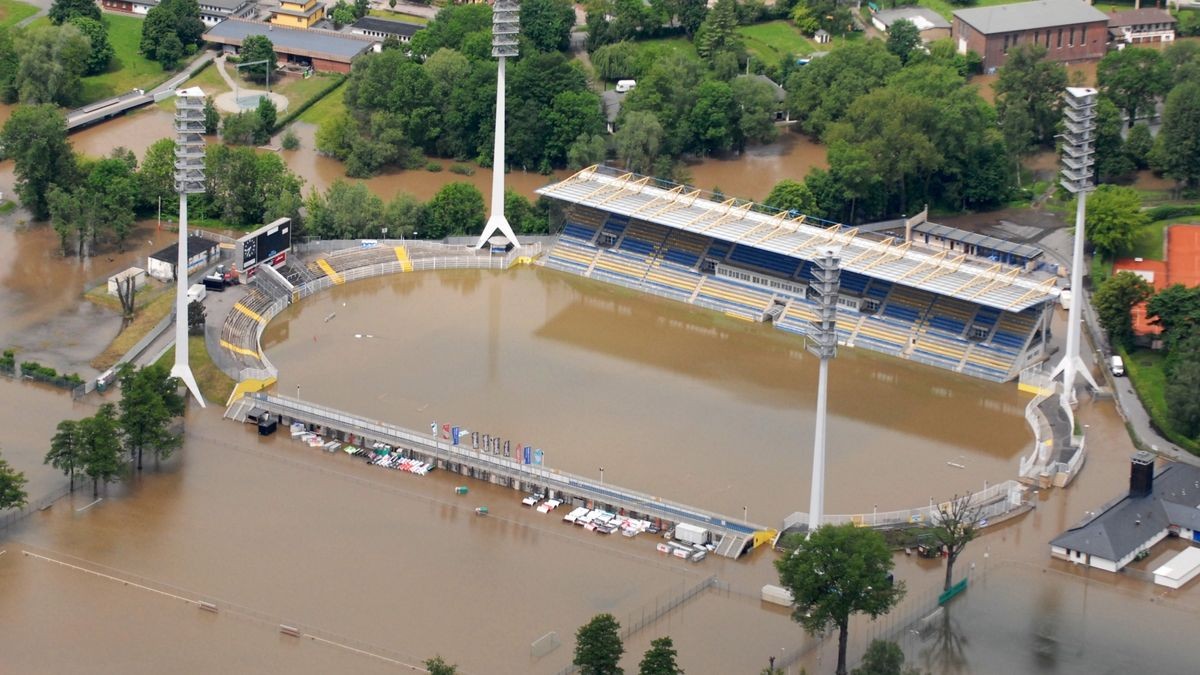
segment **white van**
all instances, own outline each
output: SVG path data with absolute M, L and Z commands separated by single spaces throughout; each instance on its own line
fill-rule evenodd
M 203 284 L 193 284 L 189 289 L 187 293 L 188 302 L 198 301 L 201 302 L 205 299 L 207 291 Z
M 625 93 L 636 87 L 636 80 L 628 79 L 624 80 L 618 80 L 615 87 L 615 91 L 618 93 Z
M 1110 360 L 1110 370 L 1113 376 L 1119 377 L 1124 376 L 1125 372 L 1123 361 L 1121 357 L 1117 355 L 1113 355 Z

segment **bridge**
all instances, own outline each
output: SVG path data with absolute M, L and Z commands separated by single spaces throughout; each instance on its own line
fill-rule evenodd
M 670 524 L 685 522 L 711 530 L 719 555 L 735 559 L 753 546 L 772 541 L 777 534 L 773 529 L 604 483 L 595 483 L 584 477 L 538 465 L 527 465 L 509 458 L 488 454 L 440 440 L 435 436 L 291 398 L 259 392 L 247 394 L 230 405 L 224 417 L 240 422 L 256 421 L 261 415 L 269 413 L 277 417 L 283 425 L 297 422 L 320 427 L 324 436 L 369 447 L 376 442 L 405 450 L 408 455 L 442 469 L 526 492 L 540 492 L 569 503 L 587 504 L 614 512 L 621 510 L 632 517 L 655 518 Z
M 178 86 L 191 77 L 193 73 L 213 58 L 211 52 L 205 51 L 201 56 L 186 66 L 184 70 L 148 92 L 138 89 L 107 99 L 92 103 L 67 113 L 67 128 L 69 132 L 89 126 L 163 99 L 172 95 Z

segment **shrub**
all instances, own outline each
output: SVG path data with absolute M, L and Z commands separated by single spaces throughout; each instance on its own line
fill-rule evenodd
M 435 161 L 430 161 L 425 165 L 425 169 L 430 172 L 439 172 L 443 170 L 441 164 Z
M 1152 222 L 1155 221 L 1195 215 L 1200 215 L 1200 204 L 1190 205 L 1166 204 L 1147 209 L 1146 212 Z
M 282 139 L 282 147 L 286 150 L 297 150 L 300 146 L 300 139 L 295 135 L 290 128 L 284 135 Z
M 460 163 L 452 163 L 449 168 L 449 172 L 466 176 L 472 176 L 475 172 L 474 168 L 468 165 Z

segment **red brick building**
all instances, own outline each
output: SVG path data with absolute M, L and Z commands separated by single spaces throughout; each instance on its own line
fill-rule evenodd
M 1108 16 L 1081 0 L 1036 0 L 1038 1 L 955 10 L 952 35 L 960 53 L 974 51 L 982 55 L 984 72 L 988 74 L 1003 65 L 1009 49 L 1019 45 L 1035 43 L 1047 47 L 1047 58 L 1055 61 L 1068 62 L 1099 59 L 1106 53 L 1108 38 Z

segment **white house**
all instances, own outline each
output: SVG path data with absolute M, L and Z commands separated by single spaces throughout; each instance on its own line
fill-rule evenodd
M 193 273 L 216 261 L 219 256 L 219 245 L 216 241 L 200 236 L 188 236 L 188 274 Z M 178 244 L 171 245 L 149 256 L 147 267 L 150 276 L 166 282 L 174 281 L 178 250 Z

